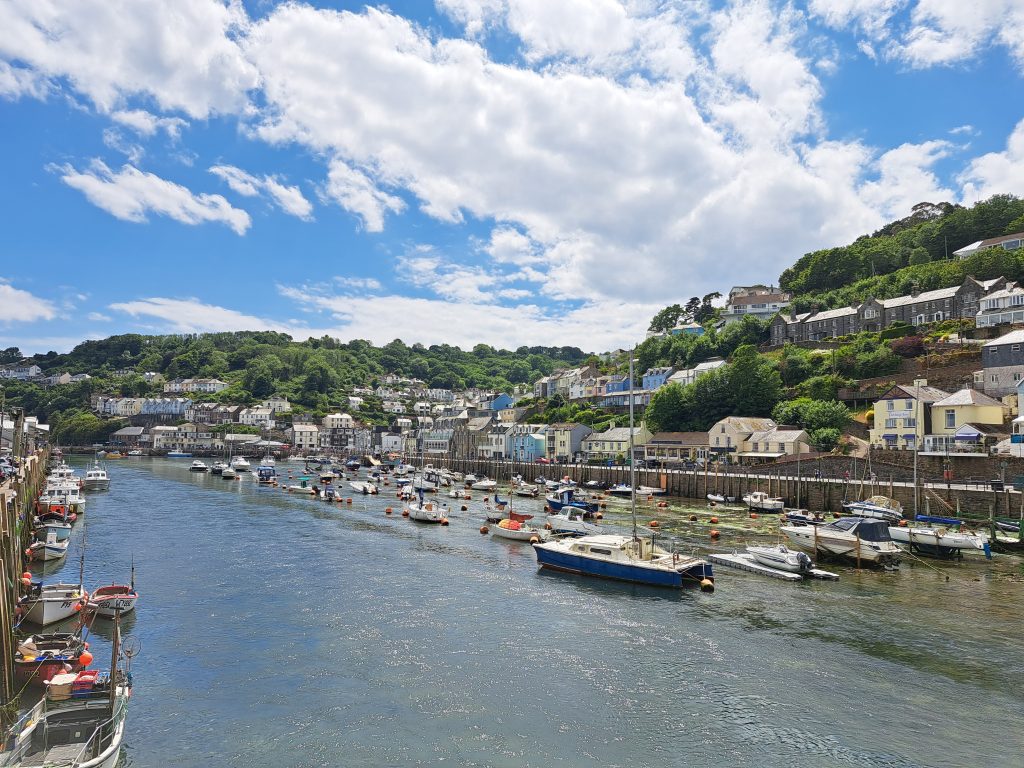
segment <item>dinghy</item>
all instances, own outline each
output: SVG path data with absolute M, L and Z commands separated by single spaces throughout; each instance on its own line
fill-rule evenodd
M 813 568 L 813 564 L 807 553 L 790 550 L 784 545 L 776 546 L 747 546 L 746 551 L 760 563 L 768 567 L 793 573 L 804 574 L 809 573 Z

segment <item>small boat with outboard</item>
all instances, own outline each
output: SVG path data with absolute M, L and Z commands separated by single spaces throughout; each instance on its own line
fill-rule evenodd
M 791 550 L 782 544 L 775 546 L 747 546 L 746 550 L 757 562 L 769 567 L 793 573 L 804 574 L 810 573 L 813 568 L 813 564 L 809 556 L 803 552 Z
M 498 522 L 489 526 L 490 533 L 500 538 L 517 541 L 542 541 L 547 539 L 549 535 L 548 531 L 544 529 L 539 529 L 528 523 L 534 516 L 510 511 L 507 516 Z

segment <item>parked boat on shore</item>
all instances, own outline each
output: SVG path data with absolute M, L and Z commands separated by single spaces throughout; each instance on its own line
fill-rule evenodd
M 844 517 L 825 525 L 790 525 L 780 527 L 780 531 L 795 544 L 813 552 L 822 552 L 880 565 L 892 565 L 898 562 L 900 550 L 892 539 L 885 521 L 859 517 Z
M 767 493 L 760 491 L 753 491 L 742 497 L 743 502 L 748 506 L 749 511 L 772 513 L 781 513 L 784 508 L 784 503 L 783 499 L 769 496 Z
M 880 495 L 875 495 L 866 500 L 843 503 L 844 510 L 851 514 L 859 517 L 877 519 L 892 523 L 897 523 L 904 518 L 902 507 L 896 500 Z
M 987 539 L 977 534 L 927 526 L 888 526 L 889 534 L 895 542 L 906 545 L 913 552 L 936 557 L 945 558 L 961 556 L 962 550 L 987 551 Z
M 791 550 L 783 545 L 775 546 L 746 546 L 746 552 L 754 557 L 756 561 L 769 567 L 793 573 L 805 574 L 810 572 L 813 568 L 813 564 L 810 558 L 806 553 Z

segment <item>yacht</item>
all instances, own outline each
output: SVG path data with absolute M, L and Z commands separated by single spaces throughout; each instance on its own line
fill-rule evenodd
M 239 455 L 232 458 L 229 465 L 237 472 L 246 472 L 250 470 L 251 465 L 243 456 Z
M 780 527 L 780 531 L 796 545 L 815 552 L 822 552 L 881 565 L 892 565 L 898 562 L 900 550 L 892 538 L 886 521 L 860 517 L 843 517 L 829 524 L 815 525 L 789 525 Z
M 205 472 L 209 471 L 208 465 L 204 462 L 200 460 L 194 460 L 190 466 L 188 471 L 195 472 Z

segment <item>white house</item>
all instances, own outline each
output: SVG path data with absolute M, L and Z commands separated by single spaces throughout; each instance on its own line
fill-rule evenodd
M 290 412 L 291 408 L 290 403 L 286 397 L 275 395 L 262 402 L 262 406 L 270 409 L 273 414 Z
M 20 364 L 7 366 L 0 368 L 0 378 L 23 380 L 34 378 L 41 376 L 42 372 L 41 368 L 34 364 L 25 365 Z
M 296 424 L 286 430 L 286 434 L 291 443 L 294 450 L 300 452 L 316 451 L 319 446 L 319 429 L 316 425 L 310 424 Z
M 263 429 L 273 429 L 276 425 L 273 411 L 267 407 L 258 406 L 242 410 L 239 416 L 239 423 Z
M 352 416 L 346 413 L 333 413 L 325 416 L 322 420 L 321 426 L 325 429 L 341 429 L 352 428 L 354 425 L 354 420 Z

